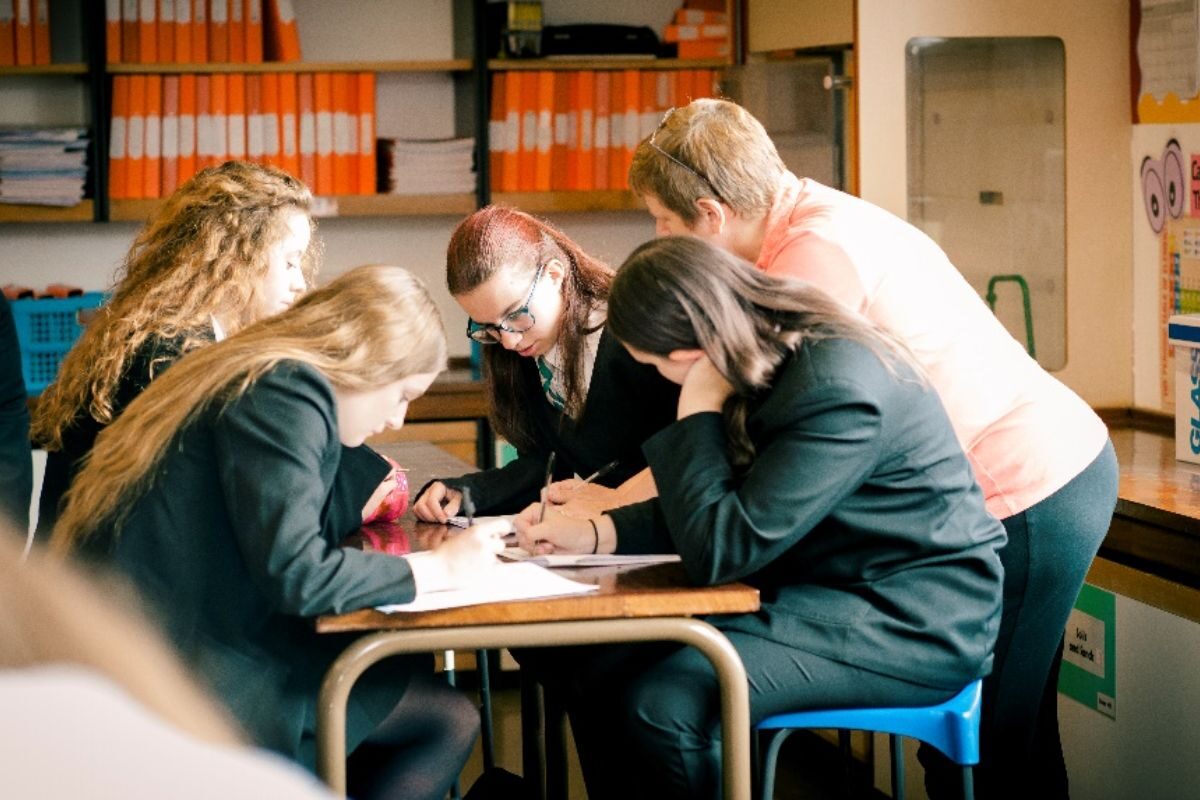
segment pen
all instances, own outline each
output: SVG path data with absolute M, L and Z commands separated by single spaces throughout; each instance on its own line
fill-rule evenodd
M 553 470 L 556 457 L 556 452 L 552 451 L 549 456 L 547 463 L 544 486 L 542 496 L 542 500 L 539 513 L 539 523 L 543 522 L 548 498 L 548 489 L 553 477 Z
M 463 512 L 467 519 L 468 527 L 473 526 L 473 518 L 475 510 L 471 496 L 469 487 L 462 487 L 462 498 L 461 507 Z
M 614 460 L 603 466 L 598 469 L 582 481 L 583 482 L 575 487 L 576 490 L 585 485 L 589 484 L 595 480 L 606 475 L 618 466 L 620 460 Z

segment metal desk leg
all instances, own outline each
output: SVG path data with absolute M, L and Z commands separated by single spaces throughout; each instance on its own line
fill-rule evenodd
M 329 668 L 318 697 L 316 742 L 318 772 L 336 794 L 345 794 L 346 706 L 351 687 L 366 669 L 383 658 L 399 654 L 442 650 L 514 647 L 537 647 L 624 642 L 673 641 L 696 647 L 711 661 L 719 681 L 722 731 L 723 794 L 726 800 L 750 800 L 749 695 L 745 670 L 735 649 L 719 631 L 707 623 L 689 618 L 655 618 L 573 621 L 448 628 L 383 631 L 363 637 L 349 646 Z

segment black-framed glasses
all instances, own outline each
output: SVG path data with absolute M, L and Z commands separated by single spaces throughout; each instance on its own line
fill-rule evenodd
M 501 332 L 516 333 L 522 333 L 530 329 L 537 322 L 534 316 L 528 309 L 538 282 L 544 271 L 545 264 L 540 264 L 535 274 L 527 295 L 521 307 L 506 315 L 497 324 L 487 323 L 479 323 L 468 317 L 466 334 L 469 338 L 482 344 L 494 344 L 500 342 Z
M 694 175 L 706 184 L 717 200 L 724 202 L 712 183 L 707 176 L 679 158 L 669 153 L 656 143 L 656 137 L 666 124 L 670 117 L 677 109 L 673 107 L 666 111 L 659 124 L 649 138 L 648 143 L 650 147 L 669 160 Z

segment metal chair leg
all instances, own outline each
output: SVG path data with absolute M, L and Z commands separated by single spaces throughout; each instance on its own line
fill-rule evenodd
M 772 800 L 774 792 L 774 782 L 778 756 L 782 745 L 786 738 L 792 733 L 792 729 L 778 729 L 771 733 L 763 762 L 762 777 L 762 789 L 761 796 L 762 800 Z
M 974 800 L 973 785 L 973 767 L 970 765 L 964 765 L 962 769 L 962 776 L 963 794 L 964 800 Z
M 490 650 L 476 650 L 477 666 L 480 684 L 481 720 L 481 743 L 485 770 L 492 770 L 495 765 L 495 737 L 493 723 L 493 712 L 490 688 L 490 661 L 489 656 Z
M 541 685 L 522 669 L 520 678 L 523 775 L 527 785 L 533 792 L 535 800 L 545 800 L 546 796 L 544 737 L 544 704 Z
M 456 687 L 456 675 L 455 652 L 452 650 L 443 651 L 444 667 L 443 671 L 448 684 L 452 687 Z M 450 789 L 450 796 L 451 800 L 461 800 L 461 787 L 458 779 L 456 778 Z
M 890 737 L 891 749 L 892 795 L 895 800 L 904 800 L 904 760 L 903 737 L 891 733 Z

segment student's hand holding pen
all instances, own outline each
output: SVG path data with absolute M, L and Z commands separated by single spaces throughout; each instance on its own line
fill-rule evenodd
M 517 532 L 517 544 L 531 554 L 573 553 L 577 554 L 610 553 L 615 552 L 616 542 L 615 526 L 609 516 L 581 517 L 568 516 L 552 506 L 546 509 L 543 521 L 539 522 L 542 512 L 537 503 L 528 507 L 515 518 L 513 524 Z
M 435 481 L 426 488 L 413 507 L 414 514 L 422 521 L 446 524 L 450 517 L 457 515 L 462 501 L 462 494 L 439 481 Z

